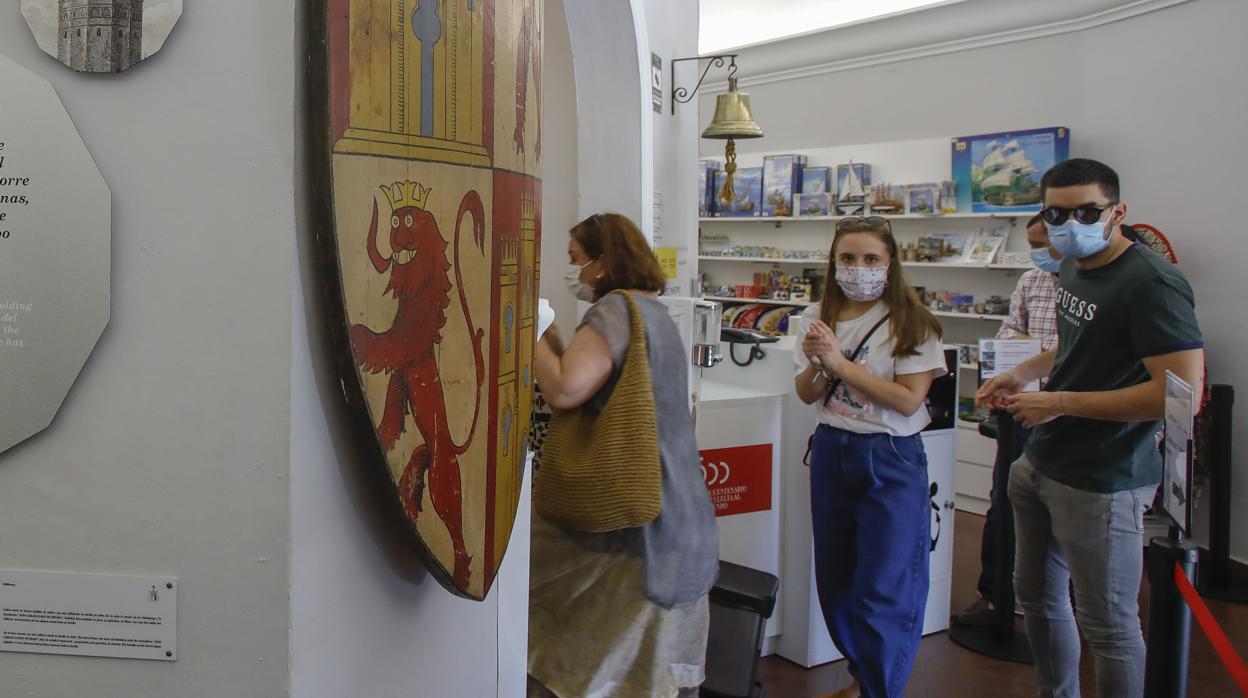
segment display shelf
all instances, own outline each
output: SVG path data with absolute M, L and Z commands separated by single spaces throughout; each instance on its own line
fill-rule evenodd
M 1001 315 L 993 315 L 932 310 L 933 315 L 939 317 L 947 317 L 973 320 L 994 321 L 1005 321 L 1009 317 Z
M 903 267 L 910 268 L 989 270 L 1023 271 L 1031 268 L 1031 265 L 990 264 L 986 265 L 949 262 L 902 262 Z M 721 261 L 745 263 L 765 263 L 807 265 L 812 264 L 827 264 L 827 259 L 811 258 L 805 259 L 744 256 L 699 255 L 698 259 L 702 261 Z
M 962 269 L 975 270 L 996 270 L 1023 271 L 1032 268 L 1032 265 L 990 264 L 974 264 L 955 262 L 902 262 L 903 267 L 912 268 Z
M 746 303 L 756 303 L 780 306 L 807 307 L 814 303 L 805 301 L 792 301 L 774 300 L 758 298 L 725 297 L 709 295 L 704 295 L 702 299 L 723 302 Z
M 883 218 L 902 221 L 919 220 L 925 221 L 940 220 L 973 219 L 1026 219 L 1036 214 L 1032 213 L 983 213 L 923 214 L 878 215 Z M 770 217 L 700 217 L 698 222 L 754 222 L 759 223 L 766 222 L 773 223 L 796 222 L 821 222 L 837 221 L 847 218 L 855 218 L 860 216 L 836 215 L 823 216 L 783 217 L 774 216 Z
M 786 301 L 757 298 L 725 297 L 709 295 L 704 295 L 703 299 L 724 302 L 747 303 L 758 303 L 781 306 L 807 307 L 815 303 L 804 301 Z M 939 317 L 947 317 L 963 319 L 989 321 L 1005 321 L 1007 316 L 964 313 L 932 310 L 932 315 Z
M 768 263 L 791 264 L 813 264 L 826 265 L 828 261 L 826 258 L 820 259 L 816 258 L 806 259 L 784 258 L 750 257 L 743 256 L 739 257 L 731 256 L 699 255 L 698 260 L 715 261 L 724 261 L 750 263 Z

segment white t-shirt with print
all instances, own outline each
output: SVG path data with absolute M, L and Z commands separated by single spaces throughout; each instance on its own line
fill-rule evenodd
M 910 436 L 923 430 L 932 420 L 925 404 L 912 415 L 906 415 L 874 403 L 842 381 L 825 407 L 822 397 L 817 403 L 819 423 L 856 433 L 885 433 L 895 436 Z M 918 355 L 901 358 L 893 358 L 894 343 L 890 335 L 891 319 L 878 328 L 855 362 L 874 375 L 892 382 L 896 376 L 934 371 L 934 377 L 944 376 L 947 372 L 942 342 L 938 336 L 930 336 L 917 349 Z M 850 357 L 868 331 L 887 314 L 887 305 L 881 301 L 860 317 L 853 320 L 836 323 L 835 332 L 846 358 Z M 800 318 L 799 337 L 803 339 L 820 315 L 820 304 L 815 304 L 807 309 Z M 797 374 L 804 372 L 810 363 L 799 343 L 793 355 Z

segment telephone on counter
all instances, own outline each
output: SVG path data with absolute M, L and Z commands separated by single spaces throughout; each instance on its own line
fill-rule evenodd
M 729 343 L 729 357 L 735 365 L 742 367 L 748 366 L 756 360 L 766 359 L 767 354 L 759 345 L 778 342 L 779 338 L 756 330 L 724 327 L 721 331 L 721 337 L 722 341 Z M 750 344 L 749 354 L 746 360 L 738 360 L 735 355 L 736 344 Z
M 755 330 L 723 327 L 721 331 L 721 340 L 731 343 L 762 344 L 774 343 L 779 341 L 779 337 L 774 336 Z

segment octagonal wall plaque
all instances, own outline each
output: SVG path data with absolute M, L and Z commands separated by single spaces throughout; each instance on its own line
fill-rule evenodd
M 75 71 L 91 73 L 116 72 L 124 71 L 159 51 L 182 14 L 182 0 L 21 0 L 22 12 L 41 49 Z
M 0 453 L 49 426 L 110 318 L 111 201 L 109 189 L 50 83 L 0 55 L 0 201 L 0 396 Z

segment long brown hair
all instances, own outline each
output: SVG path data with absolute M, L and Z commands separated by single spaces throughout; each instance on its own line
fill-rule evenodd
M 572 228 L 570 233 L 591 260 L 600 261 L 603 275 L 594 282 L 595 295 L 600 298 L 615 290 L 621 289 L 660 292 L 665 288 L 666 278 L 655 254 L 636 225 L 625 216 L 614 213 L 593 214 Z
M 860 223 L 838 226 L 829 255 L 829 263 L 821 306 L 821 320 L 834 329 L 840 311 L 848 301 L 835 278 L 837 246 L 845 235 L 865 233 L 871 235 L 885 244 L 890 255 L 886 286 L 882 297 L 890 313 L 890 334 L 894 343 L 893 356 L 897 359 L 917 355 L 919 346 L 933 336 L 941 337 L 943 333 L 941 325 L 919 299 L 916 292 L 903 275 L 895 238 L 887 225 L 871 225 L 864 220 Z

